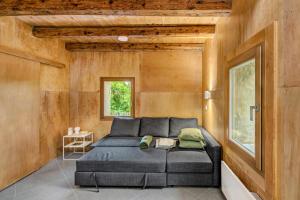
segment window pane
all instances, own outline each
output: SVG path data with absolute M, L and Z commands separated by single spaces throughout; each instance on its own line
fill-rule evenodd
M 229 75 L 230 77 L 230 119 L 229 134 L 231 140 L 245 149 L 254 156 L 255 154 L 255 110 L 253 110 L 255 103 L 255 58 L 250 60 L 230 69 Z
M 105 81 L 104 84 L 104 116 L 131 116 L 131 82 L 129 81 Z

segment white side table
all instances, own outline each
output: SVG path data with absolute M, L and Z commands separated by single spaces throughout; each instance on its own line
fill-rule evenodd
M 68 135 L 63 136 L 63 160 L 76 160 L 78 159 L 70 158 L 65 158 L 65 149 L 69 148 L 73 149 L 73 153 L 71 154 L 77 153 L 81 153 L 83 156 L 86 152 L 86 147 L 93 143 L 93 133 L 91 132 L 87 133 L 84 133 Z M 65 144 L 65 139 L 70 139 L 73 141 L 69 142 L 71 143 Z M 76 151 L 78 148 L 83 150 L 81 151 Z

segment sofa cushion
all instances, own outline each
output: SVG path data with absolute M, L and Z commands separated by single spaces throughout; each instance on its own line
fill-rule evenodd
M 95 148 L 76 161 L 76 171 L 81 172 L 165 172 L 166 155 L 166 151 L 159 149 L 151 148 L 144 150 L 140 150 L 139 147 L 95 147 Z
M 198 128 L 198 122 L 197 118 L 170 118 L 170 137 L 177 137 L 179 134 L 181 130 L 181 129 L 186 128 Z
M 93 147 L 138 147 L 141 139 L 141 137 L 106 137 L 104 138 L 103 138 L 91 145 Z
M 93 147 L 139 147 L 142 137 L 106 137 L 99 140 L 91 145 Z M 150 147 L 155 147 L 156 141 L 157 138 L 154 137 L 150 145 Z
M 151 135 L 157 137 L 168 137 L 169 131 L 169 118 L 150 118 L 144 117 L 146 118 L 142 118 L 141 121 L 140 136 Z
M 179 133 L 178 138 L 182 140 L 193 141 L 201 142 L 201 141 L 205 142 L 204 136 L 202 134 L 200 129 L 198 128 L 183 128 L 182 130 L 181 128 L 180 135 Z
M 116 136 L 134 136 L 134 137 L 138 136 L 140 125 L 140 119 L 136 118 L 137 119 L 127 118 L 114 118 L 113 121 L 111 128 L 111 130 L 109 136 L 113 137 Z
M 194 173 L 211 173 L 212 171 L 213 165 L 211 160 L 207 154 L 206 151 L 171 151 L 173 152 L 168 152 L 167 157 L 167 172 L 175 172 Z

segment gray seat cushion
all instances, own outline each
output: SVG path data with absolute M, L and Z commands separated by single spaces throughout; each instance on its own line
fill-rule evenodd
M 142 118 L 141 121 L 140 136 L 151 135 L 157 137 L 168 137 L 169 133 L 169 118 L 150 118 L 144 117 L 146 118 Z
M 104 138 L 103 138 L 91 145 L 93 147 L 138 147 L 141 139 L 141 137 L 106 137 Z
M 165 172 L 166 155 L 166 151 L 164 150 L 152 148 L 144 150 L 140 150 L 139 147 L 96 147 L 78 160 L 76 162 L 76 171 L 81 172 Z
M 211 173 L 213 168 L 213 165 L 211 160 L 207 154 L 206 151 L 171 151 L 173 152 L 168 152 L 167 157 L 167 172 L 175 172 L 194 173 Z
M 138 136 L 140 125 L 140 119 L 138 118 L 133 119 L 131 118 L 114 118 L 113 121 L 111 128 L 111 130 L 109 136 L 113 137 L 116 136 L 120 137 L 121 136 L 131 136 L 135 137 Z
M 198 128 L 198 122 L 197 118 L 170 118 L 170 137 L 177 137 L 179 134 L 181 130 L 181 129 L 186 128 Z
M 106 137 L 99 140 L 91 145 L 93 147 L 139 147 L 140 142 L 142 138 L 143 137 Z M 150 145 L 150 147 L 155 147 L 157 137 L 154 137 Z

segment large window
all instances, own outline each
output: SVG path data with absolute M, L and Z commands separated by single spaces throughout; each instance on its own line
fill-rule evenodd
M 229 79 L 228 83 L 229 101 L 229 115 L 228 140 L 231 146 L 239 152 L 241 156 L 251 163 L 256 169 L 261 170 L 262 168 L 262 150 L 261 112 L 261 98 L 262 91 L 261 68 L 261 47 L 260 46 L 253 48 L 233 59 L 229 63 L 229 68 L 228 75 Z
M 134 78 L 116 77 L 100 77 L 100 86 L 101 106 L 100 115 L 101 119 L 105 119 L 109 120 L 116 116 L 125 117 L 134 116 Z
M 255 117 L 254 113 L 256 108 L 255 97 L 255 59 L 251 59 L 230 69 L 229 75 L 230 77 L 230 123 L 229 127 L 230 139 L 239 145 L 243 148 L 253 156 L 255 156 Z

